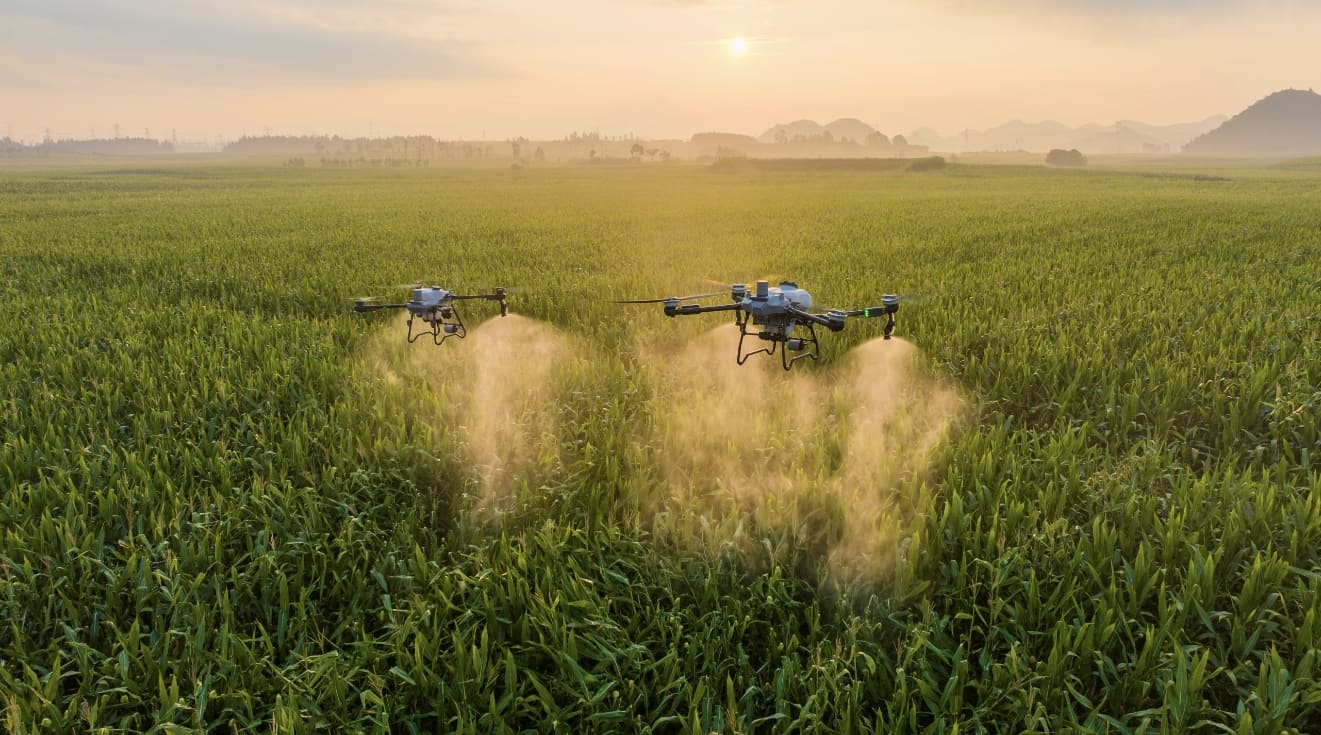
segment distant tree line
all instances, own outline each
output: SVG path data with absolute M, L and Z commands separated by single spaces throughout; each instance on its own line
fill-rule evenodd
M 172 142 L 144 138 L 80 139 L 47 139 L 35 144 L 26 144 L 7 138 L 0 139 L 0 154 L 9 155 L 44 155 L 52 153 L 67 153 L 101 155 L 145 155 L 171 153 L 175 151 Z
M 407 161 L 414 165 L 434 159 L 479 159 L 491 157 L 494 153 L 494 146 L 480 143 L 442 141 L 426 135 L 377 138 L 346 138 L 337 136 L 244 136 L 222 147 L 223 154 L 258 156 L 300 156 L 320 160 L 325 165 L 388 165 L 381 162 L 389 161 L 391 165 L 407 165 L 398 162 Z
M 611 142 L 632 142 L 642 140 L 635 135 L 631 134 L 619 136 L 603 136 L 596 132 L 586 132 L 580 133 L 575 131 L 564 137 L 562 142 L 569 143 L 580 143 L 593 144 Z
M 430 159 L 378 158 L 360 158 L 351 159 L 340 159 L 322 158 L 318 161 L 323 167 L 342 168 L 387 168 L 424 167 L 430 165 Z M 301 167 L 305 163 L 289 163 L 292 165 Z M 303 159 L 297 158 L 290 161 L 302 161 Z
M 597 164 L 606 164 L 672 161 L 676 154 L 673 148 L 680 141 L 648 141 L 631 135 L 617 137 L 575 132 L 561 139 L 534 141 L 522 136 L 507 139 L 504 143 L 481 141 L 447 141 L 424 135 L 374 138 L 327 135 L 268 135 L 244 136 L 225 145 L 220 152 L 225 155 L 277 159 L 290 167 L 393 167 L 434 165 L 447 160 L 504 160 L 520 165 L 540 164 L 549 161 L 574 161 Z
M 895 171 L 919 172 L 942 170 L 946 165 L 945 159 L 937 155 L 919 158 L 891 158 L 869 157 L 835 158 L 762 158 L 728 157 L 719 158 L 706 170 L 715 173 L 834 171 L 864 171 L 868 172 Z

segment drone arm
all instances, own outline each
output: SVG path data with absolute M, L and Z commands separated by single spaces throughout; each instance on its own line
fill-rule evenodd
M 736 303 L 718 305 L 676 304 L 666 303 L 664 309 L 665 314 L 670 317 L 715 312 L 737 310 L 742 308 L 742 304 Z
M 883 332 L 883 338 L 889 340 L 892 336 L 896 322 L 895 315 L 899 309 L 899 301 L 897 296 L 888 295 L 883 297 L 883 306 L 870 307 L 842 312 L 846 317 L 858 317 L 869 318 L 878 317 L 883 315 L 888 318 Z
M 860 317 L 867 318 L 878 317 L 887 314 L 892 314 L 898 310 L 897 305 L 891 308 L 885 306 L 871 307 L 841 312 L 848 317 Z
M 408 304 L 375 304 L 367 303 L 363 301 L 355 302 L 354 311 L 361 313 L 368 313 L 383 309 L 402 308 L 406 308 Z
M 451 298 L 455 300 L 473 300 L 478 299 L 483 300 L 498 301 L 500 304 L 501 316 L 507 316 L 508 312 L 508 305 L 506 292 L 505 288 L 501 287 L 495 289 L 493 293 L 488 294 L 454 295 Z
M 891 321 L 893 321 L 893 316 L 899 309 L 899 296 L 892 294 L 886 294 L 882 296 L 882 305 L 841 312 L 847 317 L 860 316 L 866 318 L 878 317 L 884 315 L 890 315 Z
M 845 321 L 844 317 L 849 313 L 837 312 L 822 314 L 815 314 L 798 308 L 790 304 L 786 310 L 792 315 L 811 324 L 821 325 L 835 332 L 841 331 L 844 327 Z

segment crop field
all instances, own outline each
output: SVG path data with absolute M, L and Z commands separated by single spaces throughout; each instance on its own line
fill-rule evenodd
M 0 168 L 0 731 L 16 732 L 1246 733 L 1321 733 L 1321 172 L 1304 168 L 1074 170 L 955 164 L 938 171 L 712 173 L 694 166 L 361 170 L 160 162 Z M 727 314 L 666 319 L 659 305 L 614 305 L 611 301 L 706 292 L 765 276 L 795 279 L 824 307 L 870 307 L 889 291 L 903 296 L 894 340 L 882 341 L 880 320 L 856 320 L 822 339 L 821 361 L 785 371 L 763 355 L 738 368 Z M 510 317 L 483 301 L 462 306 L 468 339 L 408 345 L 399 315 L 352 313 L 353 296 L 400 300 L 417 279 L 465 292 L 508 286 Z

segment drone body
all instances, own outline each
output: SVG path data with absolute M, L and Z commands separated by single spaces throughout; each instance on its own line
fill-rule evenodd
M 466 329 L 454 302 L 461 300 L 491 300 L 500 302 L 500 313 L 502 317 L 507 315 L 508 307 L 505 288 L 496 288 L 493 293 L 485 294 L 462 295 L 438 286 L 423 287 L 419 284 L 412 287 L 412 298 L 405 304 L 377 304 L 368 299 L 356 299 L 354 310 L 358 312 L 368 313 L 383 309 L 405 308 L 408 313 L 408 342 L 412 343 L 423 335 L 431 334 L 435 344 L 440 345 L 450 337 L 466 338 Z M 414 333 L 413 322 L 415 318 L 421 320 L 426 326 Z
M 773 355 L 782 343 L 781 362 L 787 372 L 796 361 L 804 358 L 819 359 L 818 342 L 815 327 L 822 326 L 833 332 L 842 331 L 848 317 L 888 317 L 884 332 L 884 339 L 890 339 L 895 325 L 895 314 L 899 307 L 898 297 L 893 295 L 882 296 L 882 306 L 847 311 L 831 310 L 820 313 L 812 312 L 812 296 L 793 282 L 785 281 L 774 287 L 762 279 L 750 291 L 745 284 L 732 284 L 729 291 L 731 303 L 720 305 L 705 305 L 683 302 L 712 296 L 717 294 L 623 302 L 628 303 L 663 303 L 665 315 L 672 317 L 722 311 L 733 311 L 740 334 L 736 357 L 738 365 L 743 365 L 750 356 L 763 353 Z M 750 336 L 769 342 L 771 346 L 744 352 L 744 340 Z M 790 358 L 789 352 L 799 353 Z

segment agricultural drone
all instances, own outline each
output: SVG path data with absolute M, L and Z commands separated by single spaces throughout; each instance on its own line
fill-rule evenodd
M 833 332 L 842 331 L 848 317 L 888 317 L 883 334 L 885 339 L 890 339 L 895 326 L 895 314 L 899 308 L 899 296 L 890 294 L 882 295 L 882 306 L 845 311 L 833 309 L 823 312 L 813 312 L 811 295 L 791 281 L 783 281 L 773 288 L 767 280 L 758 280 L 751 291 L 746 284 L 730 284 L 729 293 L 732 304 L 705 305 L 686 302 L 719 296 L 722 292 L 679 297 L 622 301 L 617 303 L 663 303 L 665 315 L 672 317 L 722 311 L 733 311 L 740 333 L 736 356 L 738 365 L 743 365 L 750 356 L 763 353 L 773 355 L 780 344 L 782 366 L 787 372 L 797 360 L 808 357 L 818 359 L 818 343 L 815 327 L 822 326 Z M 744 352 L 744 339 L 750 335 L 770 343 L 770 347 Z M 789 357 L 790 351 L 800 353 Z
M 500 305 L 500 316 L 507 316 L 508 310 L 505 287 L 497 288 L 491 293 L 462 295 L 438 286 L 424 287 L 416 283 L 412 288 L 412 298 L 406 303 L 385 304 L 375 303 L 374 299 L 366 297 L 355 299 L 354 311 L 361 313 L 369 313 L 384 309 L 405 308 L 408 312 L 408 343 L 429 333 L 437 346 L 450 337 L 465 338 L 466 329 L 454 302 L 462 300 L 479 300 L 498 301 Z M 422 328 L 415 333 L 413 329 L 414 318 L 420 318 L 429 328 Z

